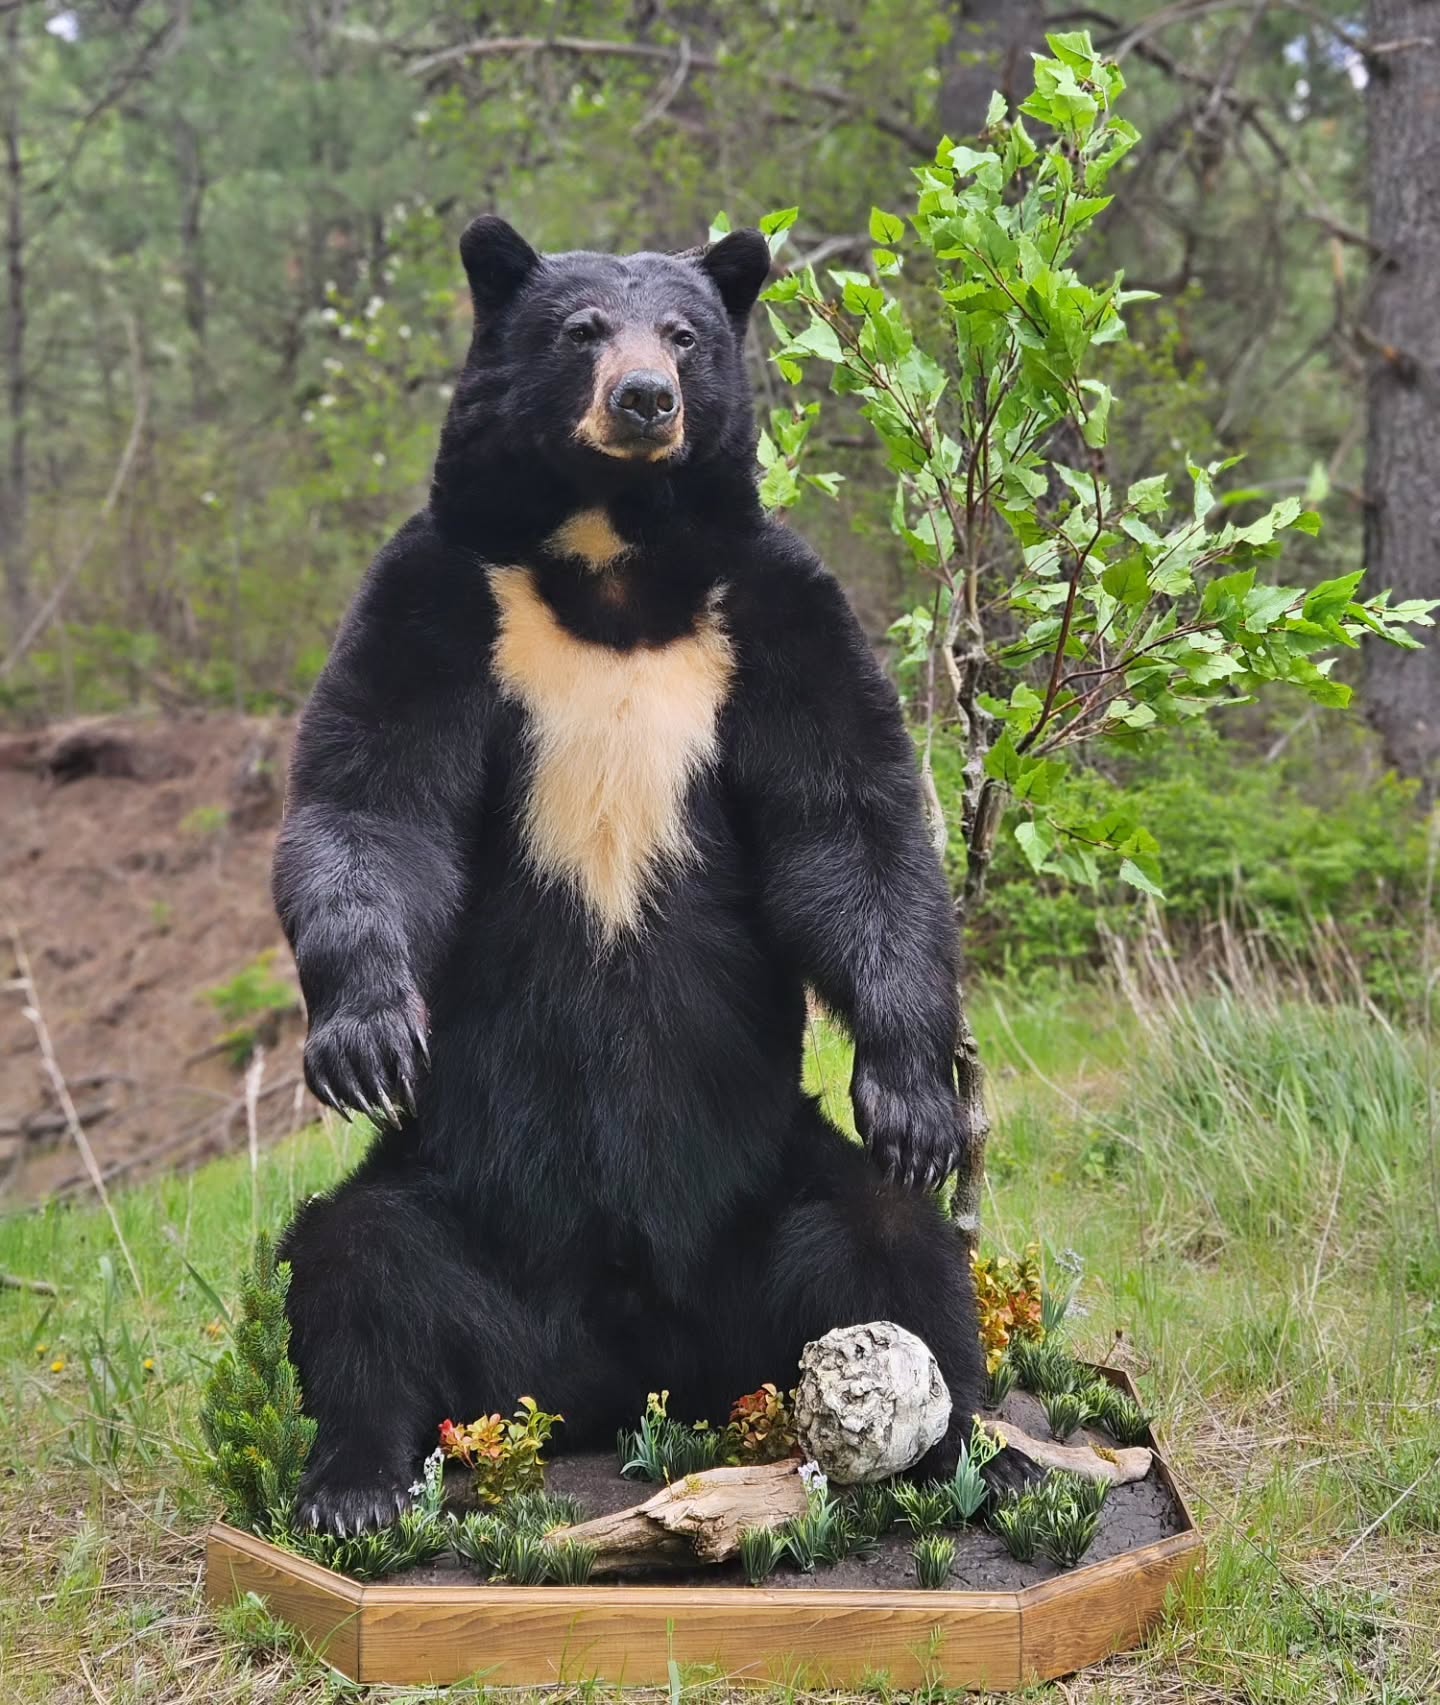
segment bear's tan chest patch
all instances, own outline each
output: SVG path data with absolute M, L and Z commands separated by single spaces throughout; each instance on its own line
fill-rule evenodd
M 710 612 L 693 633 L 660 647 L 620 651 L 579 639 L 564 628 L 538 592 L 529 569 L 500 567 L 489 572 L 501 619 L 491 663 L 502 691 L 525 709 L 534 768 L 523 823 L 527 857 L 538 875 L 567 884 L 590 908 L 607 938 L 640 925 L 647 890 L 664 866 L 692 855 L 683 809 L 690 783 L 716 756 L 718 718 L 729 690 L 734 667 L 731 646 L 717 612 Z

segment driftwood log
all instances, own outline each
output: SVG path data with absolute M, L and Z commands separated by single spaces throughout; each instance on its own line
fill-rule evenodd
M 553 1542 L 571 1541 L 596 1546 L 596 1570 L 604 1572 L 669 1565 L 682 1567 L 721 1562 L 737 1554 L 741 1533 L 748 1528 L 776 1528 L 805 1512 L 807 1493 L 794 1459 L 771 1464 L 732 1466 L 704 1471 L 666 1486 L 643 1503 L 573 1526 L 556 1529 L 547 1537 Z
M 977 1416 L 976 1420 L 991 1434 L 1025 1459 L 1044 1470 L 1064 1469 L 1118 1485 L 1143 1480 L 1151 1467 L 1153 1453 L 1146 1447 L 1114 1447 L 1087 1433 L 1080 1434 L 1087 1441 L 1082 1444 L 1068 1444 L 1034 1436 L 1004 1417 Z

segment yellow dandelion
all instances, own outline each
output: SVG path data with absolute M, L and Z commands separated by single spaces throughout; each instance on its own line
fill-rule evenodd
M 35 1348 L 35 1353 L 37 1357 L 42 1357 L 48 1353 L 50 1347 L 45 1343 L 38 1343 Z
M 218 1339 L 223 1335 L 224 1328 L 222 1322 L 215 1320 L 205 1324 L 204 1333 L 213 1340 Z
M 155 1363 L 153 1357 L 148 1357 L 144 1359 L 142 1366 L 147 1373 L 153 1372 L 155 1368 Z
M 54 1374 L 58 1374 L 63 1372 L 67 1365 L 65 1357 L 58 1357 L 50 1363 L 50 1371 Z

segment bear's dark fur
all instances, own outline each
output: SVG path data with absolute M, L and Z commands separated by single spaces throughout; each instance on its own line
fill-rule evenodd
M 911 744 L 894 697 L 837 585 L 799 537 L 760 510 L 741 338 L 769 261 L 758 233 L 737 232 L 698 257 L 536 255 L 507 224 L 482 218 L 461 242 L 475 303 L 476 332 L 443 434 L 429 506 L 386 544 L 365 579 L 302 721 L 274 887 L 308 1003 L 307 1081 L 323 1101 L 371 1111 L 384 1128 L 354 1175 L 300 1209 L 286 1237 L 293 1346 L 317 1438 L 300 1499 L 303 1520 L 342 1533 L 387 1519 L 403 1504 L 440 1419 L 510 1409 L 522 1393 L 563 1414 L 566 1446 L 605 1444 L 663 1387 L 676 1413 L 723 1419 L 737 1394 L 792 1377 L 802 1344 L 832 1327 L 882 1317 L 911 1328 L 934 1349 L 954 1398 L 954 1423 L 934 1462 L 952 1458 L 984 1379 L 965 1249 L 927 1191 L 953 1166 L 962 1136 L 951 1063 L 956 1030 L 956 944 L 950 898 L 926 833 Z M 844 1140 L 800 1089 L 808 985 L 854 1032 L 853 1104 L 869 1155 Z

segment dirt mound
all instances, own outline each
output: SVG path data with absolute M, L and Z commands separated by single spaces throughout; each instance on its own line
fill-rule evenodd
M 294 972 L 269 897 L 268 876 L 291 731 L 290 723 L 234 716 L 178 721 L 97 719 L 0 739 L 0 954 L 7 967 L 7 990 L 0 1004 L 0 1207 L 83 1186 L 80 1161 L 44 1066 L 10 938 L 12 931 L 27 961 L 58 1062 L 103 1171 L 111 1178 L 186 1165 L 246 1142 L 244 1061 L 257 1042 L 264 1050 L 256 1123 L 266 1141 L 313 1115 L 299 1076 L 303 1027 Z

